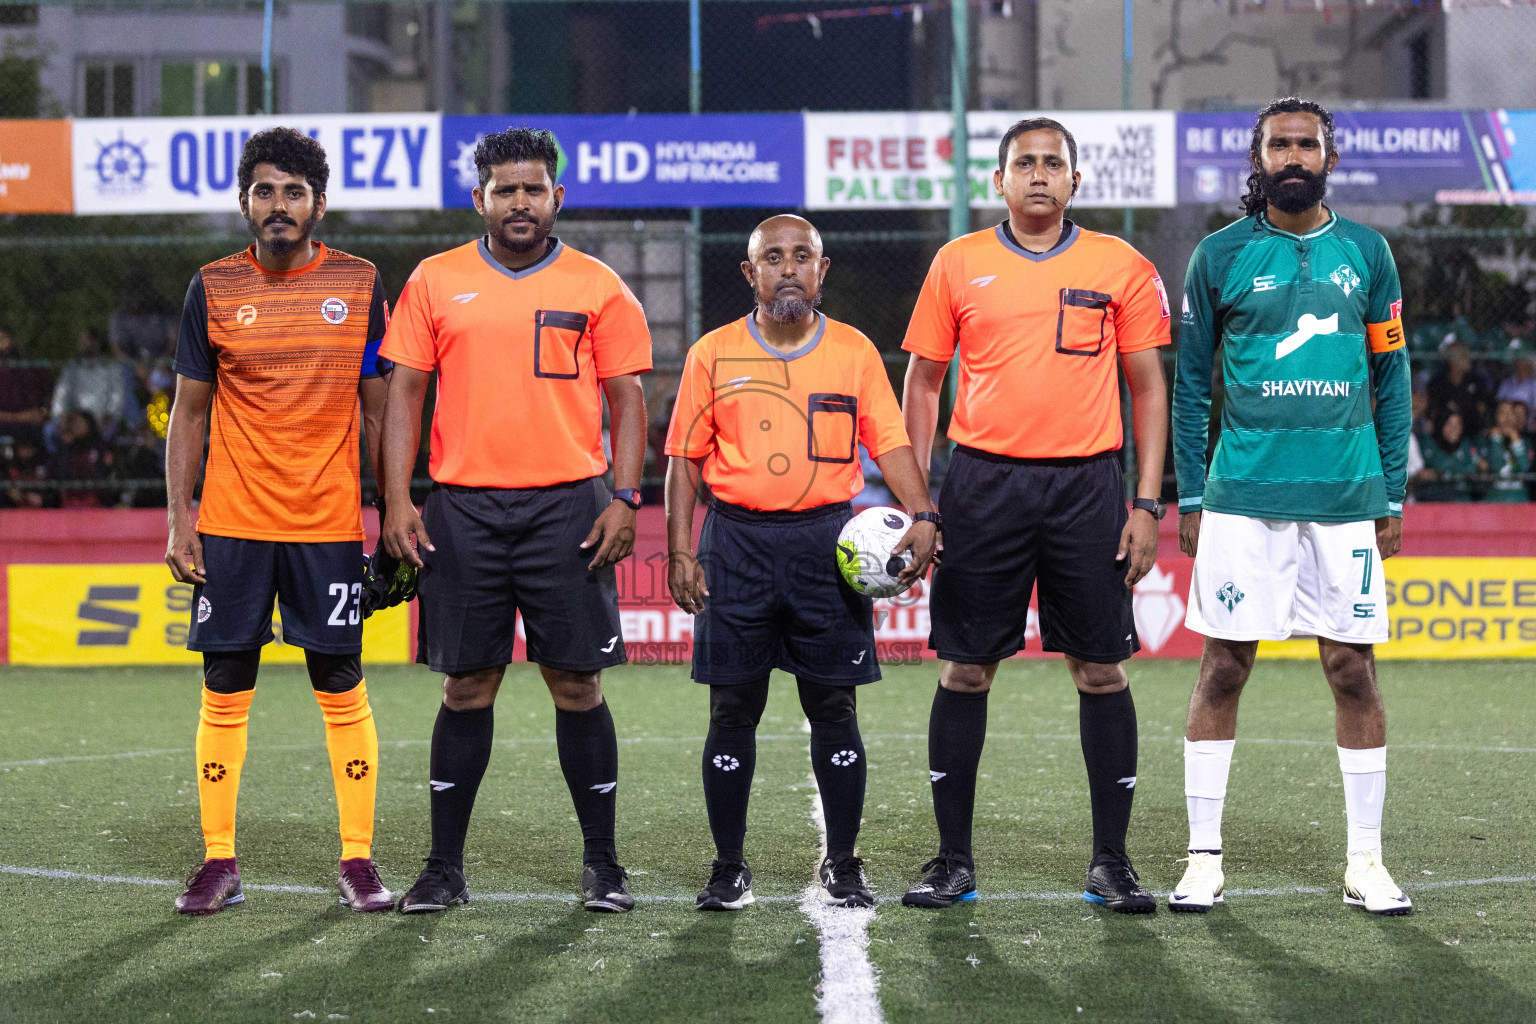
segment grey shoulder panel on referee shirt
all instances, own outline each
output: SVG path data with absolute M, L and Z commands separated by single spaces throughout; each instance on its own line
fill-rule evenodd
M 557 238 L 552 238 L 554 244 L 539 261 L 521 270 L 514 271 L 501 264 L 490 254 L 484 235 L 477 242 L 478 252 L 489 267 L 512 279 L 519 280 L 529 276 L 553 264 L 565 248 L 564 243 Z

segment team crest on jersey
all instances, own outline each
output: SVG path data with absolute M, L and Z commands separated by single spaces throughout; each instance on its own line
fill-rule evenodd
M 239 307 L 236 312 L 236 322 L 242 326 L 248 326 L 252 324 L 256 321 L 258 314 L 256 307 L 250 304 L 246 304 Z
M 320 309 L 323 318 L 332 325 L 341 325 L 347 318 L 349 309 L 345 301 L 337 297 L 331 297 L 322 302 Z
M 1233 582 L 1227 581 L 1216 592 L 1216 599 L 1225 606 L 1229 612 L 1233 611 L 1236 605 L 1244 599 L 1245 595 Z
M 1361 279 L 1352 267 L 1347 264 L 1342 264 L 1330 274 L 1330 280 L 1338 286 L 1347 298 L 1361 283 Z

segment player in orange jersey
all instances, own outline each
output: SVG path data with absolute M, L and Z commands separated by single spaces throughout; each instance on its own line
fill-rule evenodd
M 710 879 L 695 904 L 702 911 L 736 911 L 754 900 L 743 849 L 756 749 L 755 738 L 773 668 L 792 673 L 811 729 L 810 752 L 826 818 L 826 852 L 816 872 L 820 898 L 829 905 L 872 906 L 874 901 L 855 850 L 865 793 L 866 763 L 856 715 L 855 686 L 879 679 L 871 599 L 854 591 L 840 574 L 835 551 L 840 531 L 852 516 L 850 502 L 864 487 L 857 448 L 862 444 L 916 520 L 895 548 L 913 555 L 901 578 L 909 585 L 927 570 L 940 524 L 914 457 L 880 353 L 865 335 L 816 311 L 829 262 L 815 227 L 796 215 L 770 217 L 753 232 L 742 268 L 758 305 L 752 313 L 702 337 L 689 351 L 666 444 L 670 591 L 680 608 L 695 615 L 692 678 L 710 687 L 710 723 L 702 758 L 704 795 L 716 852 Z M 698 491 L 706 483 L 712 495 L 694 558 L 692 526 Z
M 168 432 L 169 565 L 176 580 L 194 586 L 188 649 L 203 652 L 205 673 L 196 749 L 206 858 L 175 905 L 184 914 L 207 915 L 244 900 L 234 849 L 236 803 L 261 647 L 271 641 L 274 597 L 281 608 L 284 643 L 303 648 L 312 684 L 324 718 L 342 837 L 339 886 L 343 900 L 357 911 L 387 910 L 392 900 L 370 859 L 379 746 L 361 669 L 363 560 L 359 467 L 359 397 L 376 477 L 387 366 L 376 357 L 389 318 L 382 283 L 373 264 L 311 240 L 312 230 L 324 215 L 328 167 L 324 151 L 316 141 L 287 127 L 251 135 L 239 164 L 240 208 L 256 240 L 247 250 L 204 266 L 188 289 L 175 363 L 179 379 Z M 191 509 L 206 432 L 210 443 L 202 499 L 195 527 Z
M 1002 138 L 993 185 L 1008 207 L 1008 217 L 996 227 L 957 238 L 939 250 L 919 296 L 903 347 L 911 353 L 903 407 L 920 466 L 928 467 L 943 377 L 958 352 L 959 387 L 949 431 L 954 450 L 939 502 L 946 519 L 943 559 L 932 587 L 930 643 L 943 663 L 930 721 L 929 762 L 941 848 L 903 902 L 937 908 L 976 897 L 971 835 L 977 768 L 985 735 L 987 696 L 999 662 L 1023 649 L 1031 589 L 1038 583 L 1042 649 L 1061 652 L 1080 695 L 1080 729 L 1089 778 L 1094 839 L 1085 898 L 1123 912 L 1152 912 L 1155 903 L 1137 881 L 1124 847 L 1137 763 L 1136 717 L 1122 663 L 1137 650 L 1131 590 L 1154 563 L 1168 420 L 1167 393 L 1158 348 L 1169 343 L 1169 308 L 1153 264 L 1119 238 L 1082 229 L 1064 216 L 1080 182 L 1075 139 L 1064 126 L 1047 118 L 1016 122 Z M 1137 498 L 1127 512 L 1119 453 L 1123 431 L 1117 370 L 1123 369 L 1130 386 L 1138 461 Z
M 424 871 L 399 903 L 402 913 L 439 911 L 468 899 L 462 856 L 472 808 L 492 750 L 495 700 L 513 649 L 516 615 L 522 612 L 529 661 L 538 664 L 554 702 L 557 751 L 584 835 L 582 902 L 591 911 L 624 912 L 634 907 L 614 845 L 618 741 L 601 686 L 601 670 L 627 661 L 618 612 L 615 565 L 631 551 L 647 425 L 639 374 L 651 369 L 651 341 L 642 308 L 617 274 L 596 259 L 568 247 L 551 234 L 565 191 L 556 181 L 559 154 L 553 135 L 518 127 L 484 137 L 474 153 L 480 184 L 472 193 L 487 232 L 479 239 L 423 261 L 409 278 L 382 350 L 396 364 L 386 415 L 386 550 L 421 569 L 419 659 L 444 676 L 444 697 L 434 729 L 431 754 L 431 847 Z M 437 371 L 430 460 L 433 489 L 419 517 L 408 494 L 428 379 Z M 602 405 L 605 396 L 611 410 L 615 492 L 603 484 Z

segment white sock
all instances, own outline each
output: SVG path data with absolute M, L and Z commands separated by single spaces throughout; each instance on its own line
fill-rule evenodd
M 1186 800 L 1190 825 L 1189 850 L 1218 851 L 1222 848 L 1221 823 L 1230 766 L 1236 740 L 1213 740 L 1191 741 L 1186 739 L 1184 744 Z
M 1382 851 L 1380 831 L 1385 789 L 1386 751 L 1384 747 L 1361 749 L 1337 748 L 1343 780 L 1348 832 L 1348 854 Z

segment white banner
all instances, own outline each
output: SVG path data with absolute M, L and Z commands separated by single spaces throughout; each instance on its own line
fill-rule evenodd
M 954 184 L 950 114 L 938 112 L 806 113 L 805 117 L 806 207 L 813 209 L 944 208 L 951 206 Z M 1071 111 L 1048 113 L 1074 133 L 1078 148 L 1078 167 L 1084 178 L 1074 205 L 1084 207 L 1173 207 L 1176 203 L 1176 147 L 1175 114 L 1170 111 Z M 997 146 L 1009 126 L 1032 113 L 983 111 L 968 113 L 971 201 L 972 207 L 1003 207 L 992 187 L 992 173 L 997 167 Z
M 441 207 L 441 116 L 433 113 L 411 114 L 300 115 L 245 117 L 82 119 L 73 121 L 74 197 L 76 214 L 231 212 L 238 210 L 236 176 L 244 142 L 253 132 L 278 124 L 294 127 L 319 140 L 326 149 L 330 170 L 327 205 L 332 209 L 435 209 Z

